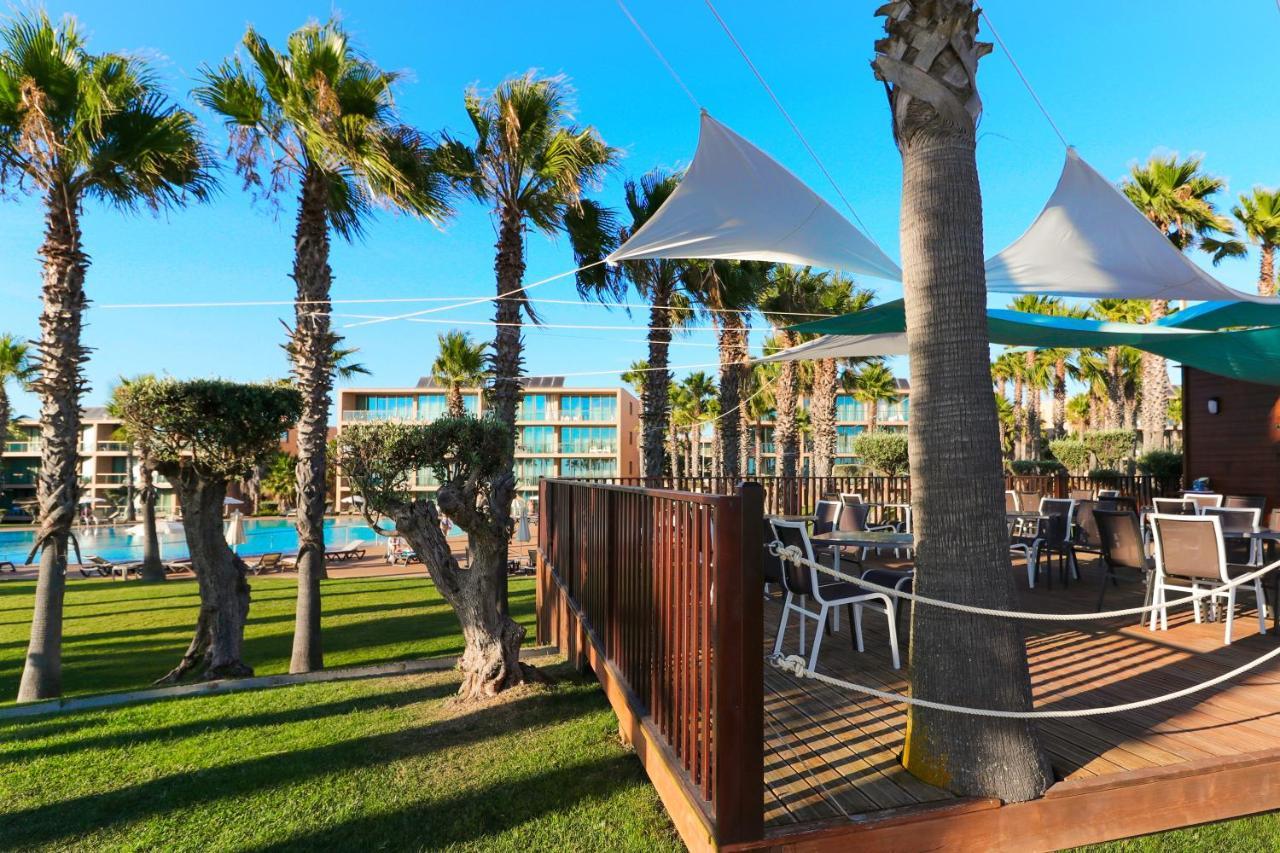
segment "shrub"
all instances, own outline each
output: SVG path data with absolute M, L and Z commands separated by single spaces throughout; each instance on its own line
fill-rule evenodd
M 1116 469 L 1099 468 L 1090 471 L 1088 476 L 1091 482 L 1112 486 L 1118 486 L 1125 475 Z
M 861 433 L 855 440 L 853 446 L 853 453 L 860 458 L 864 467 L 884 476 L 895 476 L 907 473 L 909 469 L 908 442 L 906 436 L 891 432 L 877 431 Z
M 848 477 L 857 476 L 859 472 L 859 465 L 845 463 L 843 464 L 835 464 L 833 467 L 833 476 L 840 477 Z
M 1091 457 L 1091 451 L 1084 441 L 1077 439 L 1059 439 L 1050 442 L 1049 447 L 1051 453 L 1070 473 L 1079 475 L 1088 469 Z
M 1183 465 L 1183 457 L 1181 453 L 1167 450 L 1153 450 L 1144 454 L 1137 459 L 1137 467 L 1143 474 L 1147 474 L 1162 480 L 1172 480 L 1181 476 Z
M 1123 430 L 1107 430 L 1090 433 L 1084 436 L 1083 442 L 1095 456 L 1097 464 L 1103 469 L 1118 469 L 1123 461 L 1130 456 L 1137 441 L 1136 431 Z
M 1038 461 L 1034 460 L 1027 460 L 1019 459 L 1010 462 L 1010 468 L 1013 474 L 1021 476 L 1036 475 L 1038 468 Z

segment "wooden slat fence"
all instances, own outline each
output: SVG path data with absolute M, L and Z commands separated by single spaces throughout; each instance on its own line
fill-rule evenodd
M 732 494 L 694 493 L 545 478 L 540 484 L 538 615 L 538 641 L 557 645 L 573 662 L 593 668 L 683 838 L 692 850 L 759 839 L 763 832 L 763 634 L 761 561 L 763 494 L 757 484 L 745 484 Z

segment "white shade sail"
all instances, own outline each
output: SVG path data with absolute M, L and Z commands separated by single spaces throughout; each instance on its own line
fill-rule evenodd
M 1057 187 L 1039 216 L 1020 238 L 986 262 L 987 291 L 1099 298 L 1123 298 L 1272 301 L 1227 287 L 1192 262 L 1149 222 L 1120 191 L 1078 156 L 1074 149 L 1069 149 Z
M 907 355 L 909 350 L 906 332 L 866 335 L 825 335 L 801 344 L 755 360 L 754 363 L 764 363 L 818 359 Z
M 680 184 L 663 206 L 622 246 L 606 259 L 610 262 L 639 259 L 684 258 L 756 260 L 822 267 L 894 280 L 902 278 L 898 266 L 850 222 L 777 161 L 703 111 L 696 154 Z

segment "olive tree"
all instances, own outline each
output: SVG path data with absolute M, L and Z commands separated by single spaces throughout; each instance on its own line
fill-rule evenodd
M 294 388 L 278 383 L 241 384 L 220 380 L 159 380 L 145 377 L 119 386 L 114 402 L 130 434 L 151 451 L 144 464 L 173 482 L 183 509 L 183 528 L 199 588 L 200 610 L 191 643 L 179 664 L 158 682 L 176 682 L 197 668 L 202 679 L 250 676 L 254 670 L 241 660 L 244 630 L 251 599 L 245 565 L 225 540 L 222 517 L 228 483 L 240 479 L 278 450 L 280 436 L 296 423 L 302 408 L 302 395 Z
M 396 535 L 404 538 L 422 559 L 436 587 L 456 613 L 466 644 L 459 665 L 464 677 L 458 695 L 466 700 L 489 696 L 537 676 L 536 671 L 518 661 L 525 630 L 499 608 L 511 527 L 509 507 L 504 503 L 516 484 L 509 465 L 511 433 L 502 420 L 446 417 L 427 424 L 365 423 L 345 428 L 338 437 L 337 457 L 343 474 L 350 479 L 356 492 L 364 497 L 363 512 L 371 527 L 382 536 L 393 532 L 379 526 L 383 517 L 393 522 Z M 470 537 L 471 562 L 465 570 L 458 564 L 440 524 L 441 511 L 462 528 Z M 423 468 L 431 470 L 440 484 L 434 500 L 410 492 L 410 476 Z

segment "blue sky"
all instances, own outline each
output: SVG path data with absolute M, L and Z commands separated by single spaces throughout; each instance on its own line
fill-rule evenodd
M 697 113 L 611 1 L 569 0 L 551 5 L 495 0 L 465 4 L 349 2 L 334 7 L 308 2 L 128 3 L 84 0 L 49 4 L 51 14 L 76 14 L 97 50 L 125 50 L 149 54 L 174 95 L 186 103 L 199 66 L 231 54 L 249 23 L 277 44 L 300 23 L 337 11 L 363 48 L 384 67 L 410 72 L 397 97 L 405 119 L 425 130 L 466 130 L 461 95 L 469 83 L 485 87 L 532 68 L 570 76 L 577 91 L 577 115 L 625 153 L 622 168 L 597 194 L 608 203 L 619 204 L 622 180 L 657 165 L 686 165 L 696 145 Z M 1280 13 L 1272 2 L 1194 2 L 1077 2 L 1067 14 L 1012 0 L 993 0 L 985 8 L 1070 142 L 1103 174 L 1115 180 L 1154 151 L 1203 152 L 1209 170 L 1230 180 L 1231 199 L 1256 184 L 1280 185 L 1272 58 L 1280 26 Z M 155 218 L 88 206 L 82 222 L 89 255 L 87 344 L 93 348 L 86 403 L 101 403 L 115 377 L 146 371 L 255 380 L 285 373 L 280 319 L 292 316 L 286 307 L 114 310 L 103 306 L 131 303 L 289 299 L 293 198 L 285 197 L 279 217 L 250 201 L 228 169 L 215 202 Z M 900 162 L 892 141 L 884 94 L 868 65 L 879 30 L 873 3 L 721 0 L 722 11 L 878 241 L 896 258 Z M 334 245 L 335 299 L 491 295 L 494 232 L 484 207 L 461 201 L 457 216 L 442 229 L 402 217 L 382 214 L 356 245 Z M 839 201 L 702 4 L 630 0 L 629 5 L 702 103 L 718 118 L 775 156 L 840 208 Z M 988 251 L 998 251 L 1028 226 L 1051 191 L 1063 162 L 1061 146 L 999 50 L 983 61 L 979 78 L 986 109 L 978 141 Z M 527 335 L 530 374 L 619 370 L 644 355 L 644 314 L 572 305 L 545 305 L 548 323 L 623 325 L 633 330 L 530 330 Z M 41 210 L 33 199 L 0 200 L 0 331 L 37 336 Z M 346 330 L 379 387 L 411 384 L 430 367 L 440 326 L 400 322 Z M 530 237 L 529 281 L 573 267 L 567 243 Z M 709 332 L 679 339 L 671 363 L 690 366 L 715 361 Z M 1233 287 L 1253 289 L 1257 258 L 1228 262 L 1215 272 Z M 491 308 L 483 305 L 432 316 L 473 323 L 491 319 Z M 425 305 L 338 307 L 338 313 L 394 313 Z M 538 288 L 542 298 L 571 299 L 568 280 Z M 616 376 L 570 378 L 574 385 L 614 385 Z M 867 279 L 885 300 L 899 295 L 895 287 Z M 35 413 L 34 397 L 19 394 L 17 411 Z M 214 147 L 225 145 L 221 128 L 210 127 Z M 460 326 L 484 339 L 489 328 Z

